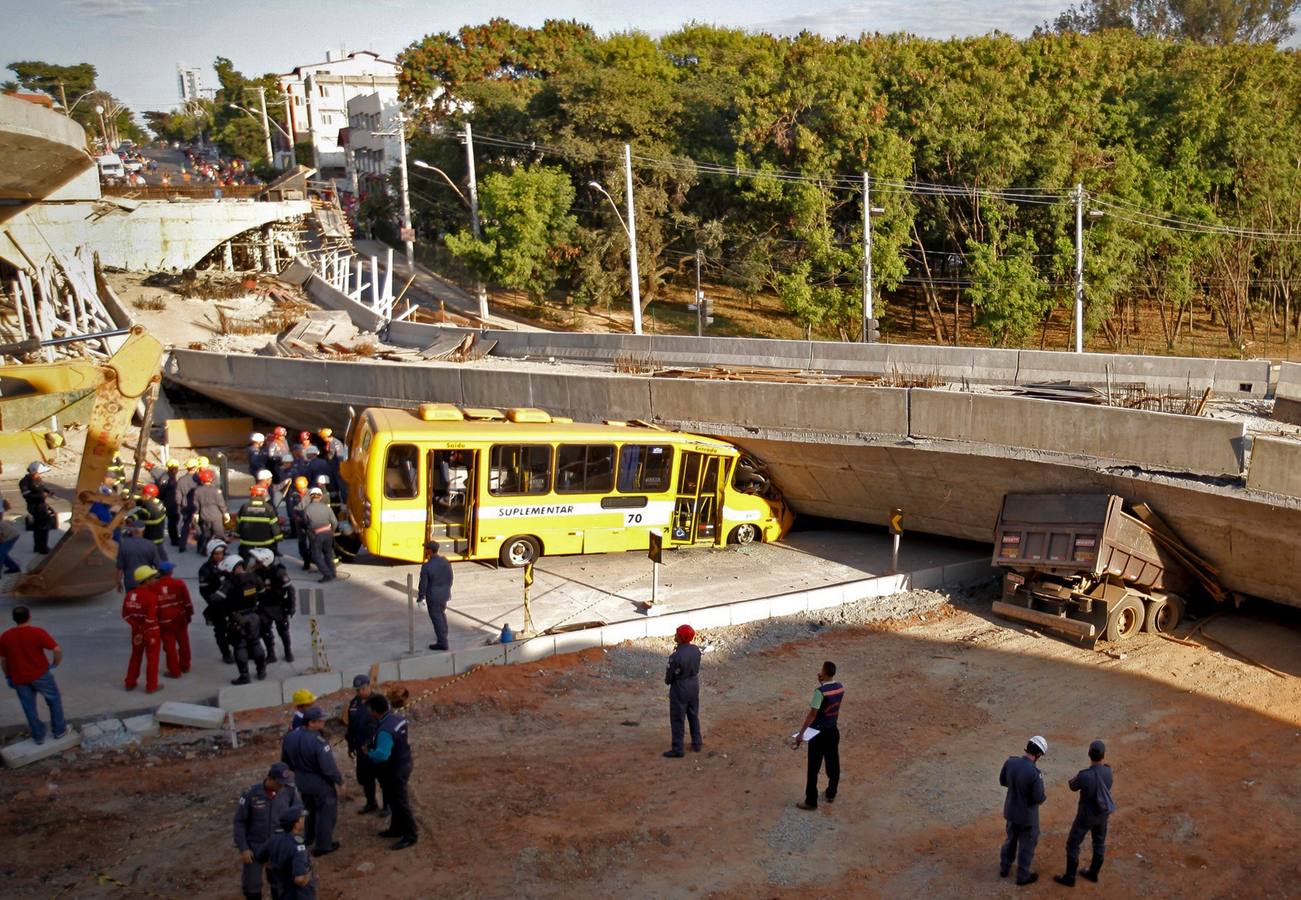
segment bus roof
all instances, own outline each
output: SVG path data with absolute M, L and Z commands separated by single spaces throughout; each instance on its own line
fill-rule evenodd
M 687 444 L 718 449 L 735 449 L 734 445 L 723 440 L 678 431 L 662 430 L 634 424 L 621 425 L 565 422 L 518 422 L 477 419 L 424 421 L 415 411 L 395 408 L 373 407 L 365 410 L 362 415 L 369 419 L 375 432 L 385 432 L 392 440 L 429 441 L 444 436 L 454 440 L 489 441 L 500 439 L 575 442 L 602 442 L 606 441 Z

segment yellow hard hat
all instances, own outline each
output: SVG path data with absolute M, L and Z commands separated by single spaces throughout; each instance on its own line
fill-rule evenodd
M 304 476 L 297 476 L 294 480 L 294 485 L 298 490 L 302 491 L 307 489 L 309 484 L 308 479 Z
M 194 457 L 189 457 L 185 462 L 185 469 L 195 469 L 199 467 L 198 459 Z
M 168 459 L 166 463 L 166 468 L 180 468 L 180 463 L 175 459 Z
M 292 702 L 295 706 L 304 706 L 315 702 L 316 696 L 309 690 L 305 688 L 300 688 L 293 693 L 291 698 Z
M 206 468 L 210 466 L 210 461 L 208 457 L 204 456 L 200 456 L 197 460 L 198 466 L 202 468 Z
M 133 573 L 134 580 L 138 583 L 142 583 L 154 577 L 158 576 L 159 573 L 157 569 L 149 565 L 143 565 L 136 567 Z
M 323 439 L 328 439 L 332 437 L 333 433 L 332 429 L 328 427 L 319 429 L 318 435 Z

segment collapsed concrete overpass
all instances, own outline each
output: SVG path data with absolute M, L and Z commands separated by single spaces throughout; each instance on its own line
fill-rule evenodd
M 910 529 L 989 542 L 1004 493 L 1021 491 L 1107 491 L 1150 504 L 1193 548 L 1216 567 L 1226 588 L 1298 606 L 1294 574 L 1301 559 L 1301 441 L 1251 436 L 1240 422 L 961 391 L 853 385 L 710 381 L 614 374 L 608 367 L 540 364 L 490 359 L 478 364 L 335 362 L 176 350 L 165 373 L 169 379 L 257 416 L 299 428 L 344 424 L 350 406 L 385 405 L 409 407 L 428 400 L 476 406 L 535 406 L 580 420 L 636 419 L 728 437 L 768 463 L 780 488 L 797 512 L 881 524 L 895 505 L 905 510 Z M 1215 381 L 1218 369 L 1226 393 L 1262 395 L 1268 390 L 1269 364 L 1202 360 L 1170 360 L 1187 378 Z M 691 358 L 716 360 L 729 352 L 711 339 L 672 338 Z M 961 368 L 978 351 L 892 347 L 884 352 L 924 352 Z M 823 345 L 861 368 L 882 348 Z M 733 352 L 759 358 L 763 341 L 727 340 Z M 1112 357 L 1116 365 L 1141 370 L 1152 357 Z

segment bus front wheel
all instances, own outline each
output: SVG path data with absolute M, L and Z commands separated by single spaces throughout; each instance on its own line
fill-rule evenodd
M 730 536 L 730 542 L 739 545 L 747 545 L 755 543 L 761 540 L 761 533 L 757 525 L 750 524 L 741 524 L 733 529 Z
M 541 550 L 538 540 L 530 536 L 515 536 L 508 539 L 502 546 L 499 557 L 502 565 L 513 568 L 520 568 L 536 561 L 541 556 Z

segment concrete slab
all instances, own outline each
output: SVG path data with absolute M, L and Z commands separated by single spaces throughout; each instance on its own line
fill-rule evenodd
M 1249 489 L 1276 493 L 1294 497 L 1301 497 L 1301 442 L 1292 439 L 1262 436 L 1256 436 L 1253 441 L 1246 484 Z
M 296 676 L 288 678 L 281 682 L 283 703 L 290 703 L 293 693 L 300 689 L 306 689 L 319 697 L 338 691 L 343 687 L 342 674 L 338 672 L 327 672 Z
M 123 724 L 127 731 L 136 737 L 157 736 L 161 730 L 160 726 L 153 713 L 123 719 Z
M 171 701 L 162 704 L 154 713 L 158 723 L 201 728 L 221 728 L 225 719 L 225 711 L 219 707 Z
M 398 678 L 402 680 L 420 680 L 433 678 L 448 677 L 455 674 L 453 655 L 451 652 L 436 652 L 404 658 L 397 663 Z
M 399 672 L 400 660 L 392 660 L 379 663 L 378 677 L 379 683 L 389 682 L 398 680 L 402 677 Z M 370 676 L 371 664 L 358 666 L 345 666 L 340 671 L 343 689 L 352 690 L 353 680 L 356 675 L 362 674 Z
M 218 697 L 218 704 L 222 710 L 236 712 L 253 709 L 258 709 L 283 705 L 283 688 L 279 680 L 255 681 L 247 685 L 221 687 Z
M 518 664 L 548 658 L 555 655 L 555 641 L 553 636 L 542 635 L 530 639 L 512 642 L 505 645 L 506 651 L 505 664 Z
M 47 734 L 43 743 L 38 745 L 31 739 L 20 741 L 0 749 L 0 757 L 8 768 L 18 768 L 78 747 L 82 739 L 81 734 L 75 729 L 70 727 L 63 737 L 57 739 Z
M 453 658 L 454 674 L 459 674 L 481 665 L 499 665 L 504 664 L 506 653 L 502 645 L 488 645 L 475 648 L 454 651 Z
M 560 654 L 571 653 L 603 646 L 603 628 L 589 628 L 580 631 L 568 632 L 554 635 L 555 653 Z

